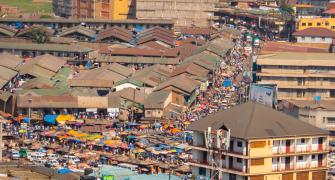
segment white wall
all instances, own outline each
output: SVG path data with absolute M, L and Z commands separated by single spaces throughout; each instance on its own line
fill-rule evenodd
M 325 39 L 322 39 L 322 37 L 314 37 L 314 39 L 311 37 L 307 37 L 307 36 L 303 38 L 299 36 L 297 38 L 297 42 L 300 43 L 322 43 L 331 44 L 332 42 L 332 38 L 328 37 L 325 37 Z
M 308 146 L 309 142 L 310 139 L 308 138 L 304 138 L 305 142 L 303 144 L 302 139 L 297 139 L 296 141 L 297 145 L 296 143 L 297 151 L 298 152 L 302 152 L 307 151 Z
M 133 88 L 134 89 L 139 88 L 139 87 L 133 84 L 129 83 L 125 83 L 120 85 L 119 85 L 114 88 L 116 89 L 114 90 L 119 91 L 126 88 Z
M 204 133 L 194 131 L 193 134 L 193 145 L 196 146 L 205 146 L 205 144 Z
M 241 140 L 237 139 L 231 139 L 234 140 L 233 147 L 233 149 L 235 152 L 242 153 L 245 155 L 246 155 L 246 143 L 247 145 L 246 141 Z M 238 142 L 242 142 L 242 147 L 238 147 Z

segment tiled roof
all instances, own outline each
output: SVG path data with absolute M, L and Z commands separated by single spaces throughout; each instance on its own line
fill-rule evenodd
M 329 29 L 325 28 L 306 28 L 308 29 L 301 30 L 293 33 L 293 36 L 303 36 L 320 37 L 333 37 L 334 39 L 335 35 L 335 32 Z

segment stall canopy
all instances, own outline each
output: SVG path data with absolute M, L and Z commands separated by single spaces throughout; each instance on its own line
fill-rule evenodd
M 45 115 L 44 118 L 44 122 L 51 124 L 56 124 L 56 121 L 57 115 Z

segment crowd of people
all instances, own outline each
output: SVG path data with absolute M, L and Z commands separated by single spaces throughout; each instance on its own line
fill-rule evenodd
M 83 133 L 76 130 L 79 128 L 66 125 L 58 126 L 32 125 L 24 131 L 19 131 L 21 123 L 13 123 L 6 125 L 4 130 L 11 135 L 17 135 L 30 141 L 24 142 L 15 142 L 14 145 L 7 146 L 7 150 L 23 146 L 27 146 L 31 149 L 37 150 L 45 148 L 53 149 L 53 153 L 60 151 L 73 154 L 84 154 L 88 152 L 93 152 L 97 154 L 99 160 L 103 157 L 108 158 L 106 163 L 111 164 L 118 162 L 125 162 L 143 164 L 144 162 L 154 164 L 164 169 L 171 169 L 172 165 L 176 170 L 186 166 L 185 163 L 191 159 L 191 152 L 185 143 L 193 141 L 191 135 L 185 131 L 187 129 L 187 125 L 219 110 L 227 109 L 235 105 L 246 101 L 248 94 L 248 87 L 252 80 L 251 73 L 253 53 L 246 51 L 245 47 L 251 44 L 243 36 L 235 41 L 235 45 L 219 63 L 211 75 L 209 82 L 209 86 L 205 89 L 201 89 L 194 103 L 182 115 L 174 117 L 176 119 L 170 120 L 175 124 L 162 124 L 158 123 L 152 126 L 144 125 L 132 122 L 127 124 L 118 124 L 110 125 L 105 131 L 98 134 L 94 133 Z M 93 114 L 78 113 L 73 115 L 76 118 L 82 118 L 105 119 L 106 117 Z M 114 119 L 119 116 L 119 112 L 111 113 L 107 119 Z M 190 166 L 180 171 L 186 174 L 190 172 Z M 149 169 L 149 173 L 157 173 L 161 171 Z M 85 167 L 92 165 L 85 160 Z M 167 163 L 169 168 L 162 166 Z M 39 147 L 34 147 L 34 144 L 39 144 Z M 66 163 L 61 165 L 66 167 Z

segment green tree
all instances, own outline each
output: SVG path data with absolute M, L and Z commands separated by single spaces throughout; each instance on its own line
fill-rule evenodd
M 45 30 L 41 29 L 37 28 L 39 29 L 35 29 L 31 30 L 31 31 L 28 35 L 28 36 L 33 42 L 41 44 L 44 43 L 48 42 L 50 37 L 49 36 L 49 35 Z

